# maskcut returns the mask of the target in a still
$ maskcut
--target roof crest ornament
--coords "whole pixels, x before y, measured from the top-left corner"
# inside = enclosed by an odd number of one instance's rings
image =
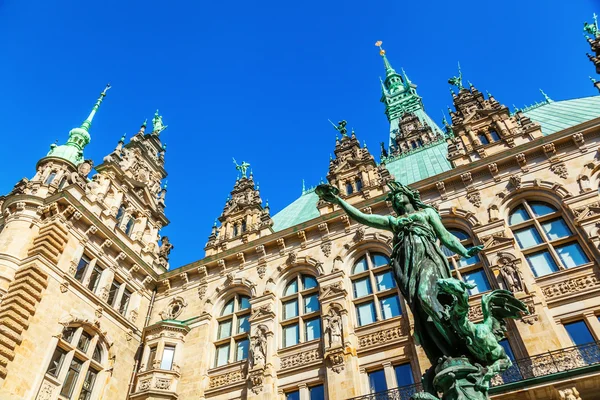
[[[462,82],[462,72],[460,67],[460,63],[458,63],[458,76],[455,76],[449,79],[448,82],[450,84],[456,86],[459,90],[459,91],[464,88]]]
[[[544,98],[546,103],[549,103],[554,101],[541,89],[539,89]]]
[[[163,125],[162,116],[159,115],[159,111],[157,108],[154,118],[152,119],[153,127],[153,131],[152,133],[158,136],[158,135],[168,127],[167,125]]]
[[[347,128],[346,130],[347,121],[345,120],[339,121],[337,127],[330,119],[329,121],[333,126],[336,130],[342,134],[342,137],[346,137],[347,135]]]
[[[246,178],[246,174],[248,169],[250,166],[250,164],[244,161],[243,160],[241,164],[237,164],[237,163],[234,157],[233,160],[233,162],[235,166],[236,170],[238,170],[241,174],[242,178]]]
[[[589,22],[584,22],[584,29],[583,27],[584,32],[588,33],[593,36],[596,37],[600,36],[600,30],[598,26],[597,16],[594,12],[593,17],[594,22],[591,24],[587,23]]]

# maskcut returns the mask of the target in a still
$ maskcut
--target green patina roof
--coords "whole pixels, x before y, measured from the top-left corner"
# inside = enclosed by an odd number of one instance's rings
[[[557,101],[553,101],[536,106],[523,110],[523,113],[534,121],[540,124],[542,128],[542,133],[546,136],[592,119],[600,117],[600,96],[593,96],[589,97],[579,98],[569,100]]]
[[[543,134],[548,135],[596,118],[600,117],[600,95],[560,101],[551,101],[525,109],[523,113],[541,125]],[[447,158],[447,143],[443,141],[433,145],[417,150],[402,157],[388,162],[387,168],[397,181],[407,185],[447,171],[451,169],[451,165]],[[316,207],[318,198],[314,191],[306,191],[297,199],[273,217],[275,231],[280,231],[292,226],[308,221],[321,215]],[[431,126],[435,126],[432,122]]]

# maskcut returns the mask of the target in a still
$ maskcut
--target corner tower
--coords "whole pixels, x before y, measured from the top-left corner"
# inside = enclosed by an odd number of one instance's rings
[[[391,155],[408,152],[443,137],[443,132],[425,112],[422,100],[416,90],[417,86],[412,83],[402,68],[402,74],[398,74],[387,59],[386,52],[381,46],[383,42],[379,41],[375,43],[380,49],[380,54],[383,60],[385,71],[385,79],[381,80],[382,95],[380,100],[385,106],[385,113],[390,124],[389,145]],[[427,132],[414,130],[418,127],[426,127],[430,128]]]

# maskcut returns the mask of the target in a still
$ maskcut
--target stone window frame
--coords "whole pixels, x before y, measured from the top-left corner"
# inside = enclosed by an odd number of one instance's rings
[[[351,290],[351,299],[355,310],[354,314],[355,324],[356,328],[361,328],[385,321],[395,318],[399,318],[406,314],[406,310],[403,303],[401,293],[393,277],[394,287],[380,291],[377,288],[377,282],[375,276],[388,272],[393,272],[390,262],[390,256],[379,248],[367,249],[355,255],[352,264],[349,277]],[[401,314],[385,319],[381,310],[381,299],[392,297],[397,295]],[[375,321],[369,324],[360,324],[358,313],[358,305],[364,304],[372,301],[375,309]],[[354,282],[367,276],[371,289],[371,293],[357,298],[354,293]],[[377,267],[372,264],[372,259],[371,255],[382,255],[388,260],[388,264]],[[354,267],[364,258],[367,264],[366,271],[354,273]]]
[[[189,331],[189,327],[185,326],[183,327],[179,324],[166,321],[162,321],[153,325],[146,327],[144,333],[144,346],[140,361],[140,365],[138,373],[154,371],[172,373],[178,376],[180,371],[180,364],[184,357],[184,353],[183,349],[185,336]],[[171,370],[164,370],[160,368],[161,365],[165,347],[175,347],[172,361]],[[154,353],[151,352],[154,348]]]
[[[446,255],[451,268],[452,276],[464,282],[463,274],[466,274],[479,271],[483,271],[490,289],[486,291],[481,291],[476,294],[471,294],[469,289],[470,296],[475,296],[495,289],[494,283],[495,281],[494,276],[484,262],[482,255],[478,254],[465,260],[473,258],[477,258],[478,261],[471,264],[460,265],[461,261],[466,259],[446,248],[441,244],[439,245],[445,255]],[[448,231],[459,239],[462,245],[468,249],[476,244],[473,237],[467,230],[460,226],[456,226],[455,224],[450,224],[446,227]],[[461,238],[453,233],[458,231],[467,237],[461,239]],[[447,251],[453,253],[452,255],[448,255]]]
[[[322,318],[321,311],[321,306],[319,298],[319,283],[316,275],[308,273],[299,272],[288,278],[281,293],[280,301],[281,303],[281,316],[280,320],[281,332],[281,338],[280,349],[287,349],[291,347],[308,343],[320,341],[323,336]],[[319,319],[320,330],[318,338],[306,341],[306,322]],[[286,346],[284,342],[285,340],[284,327],[298,325],[298,342],[292,345]],[[313,312],[305,313],[305,305],[304,298],[310,296],[316,295],[318,304],[318,310]],[[295,300],[298,308],[296,316],[284,320],[285,308],[285,303],[290,302]],[[313,288],[304,289],[304,277],[308,277],[314,280],[316,284]],[[296,292],[289,295],[284,295],[286,290],[294,281],[296,281],[297,288]]]
[[[506,224],[515,239],[515,248],[522,254],[526,261],[529,268],[535,279],[545,278],[569,269],[563,265],[555,247],[574,243],[578,245],[589,262],[570,268],[575,269],[593,265],[593,258],[586,247],[583,243],[575,228],[572,220],[568,217],[563,207],[546,198],[523,197],[513,202],[506,208]],[[548,251],[558,270],[548,274],[537,276],[530,264],[528,256],[538,253]],[[570,231],[571,235],[552,240],[547,237],[546,231],[542,227],[540,223],[560,219],[562,220]],[[539,244],[525,248],[521,248],[518,243],[514,232],[528,227],[533,227],[541,240]],[[530,203],[538,203],[552,207],[556,211],[537,217],[531,207]],[[530,219],[510,225],[510,218],[516,210],[522,207],[524,208]]]
[[[97,330],[84,323],[72,323],[66,325],[60,334],[56,335],[51,343],[51,351],[43,365],[45,369],[44,371],[42,388],[49,383],[57,394],[62,390],[73,360],[80,360],[80,368],[76,379],[72,386],[70,395],[60,395],[59,398],[68,398],[75,399],[81,396],[90,371],[95,371],[96,375],[89,394],[85,399],[97,399],[102,391],[106,378],[108,359],[108,350],[110,346]],[[52,376],[49,372],[54,354],[60,349],[65,353],[58,368],[57,374]],[[81,338],[86,333],[90,338],[85,349],[80,348]],[[95,356],[96,349],[99,349],[99,357]],[[70,336],[65,335],[70,332]]]
[[[250,345],[250,325],[247,331],[238,333],[239,325],[239,318],[244,317],[248,318],[248,324],[250,324],[249,319],[251,315],[250,295],[240,292],[236,292],[231,295],[222,304],[219,315],[216,319],[216,326],[213,343],[214,349],[214,361],[211,366],[214,368],[224,367],[231,364],[239,362],[245,362],[247,358],[237,360],[237,343],[246,340],[248,343],[248,350]],[[227,362],[218,366],[218,348],[229,344],[229,348]],[[231,333],[229,336],[219,339],[220,324],[227,321],[231,321]],[[223,314],[225,307],[233,300],[233,312],[229,314]],[[241,298],[246,298],[248,301],[248,307],[240,310]]]
[[[101,281],[103,276],[106,272],[108,268],[99,260],[99,258],[92,255],[84,250],[83,254],[80,256],[78,261],[74,263],[73,279],[77,280],[83,286],[95,295],[99,296],[100,286]],[[79,269],[79,266],[84,258],[85,258],[89,261],[80,280],[75,277]],[[91,282],[91,275],[97,265],[100,270],[100,273],[97,278],[94,288],[90,288],[89,285]]]

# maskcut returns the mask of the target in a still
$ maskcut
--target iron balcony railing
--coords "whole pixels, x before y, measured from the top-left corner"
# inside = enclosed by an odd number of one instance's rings
[[[584,367],[600,364],[600,342],[594,342],[586,344],[549,352],[530,357],[517,360],[513,360],[513,365],[501,374],[495,377],[492,381],[492,386],[495,387],[530,379],[569,371]],[[414,384],[352,398],[348,400],[409,400],[412,395],[421,390],[421,384]]]

